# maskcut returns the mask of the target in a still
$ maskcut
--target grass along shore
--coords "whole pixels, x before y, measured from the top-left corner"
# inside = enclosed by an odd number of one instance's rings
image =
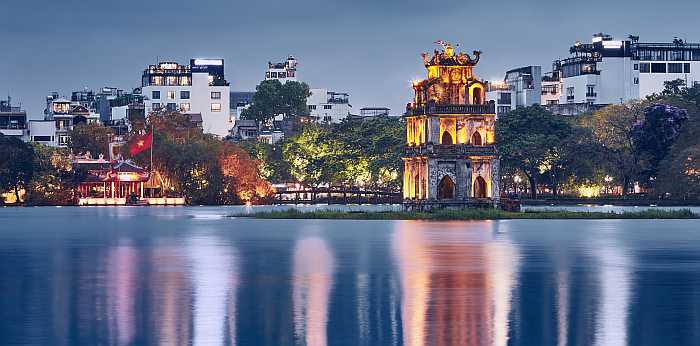
[[[688,209],[676,210],[648,210],[616,213],[612,212],[585,212],[563,211],[536,211],[510,212],[494,209],[441,210],[433,212],[417,212],[395,211],[369,212],[354,212],[331,210],[309,211],[308,212],[292,209],[277,211],[269,211],[232,215],[234,217],[246,217],[264,219],[336,219],[359,220],[489,220],[512,219],[696,219],[700,217]]]

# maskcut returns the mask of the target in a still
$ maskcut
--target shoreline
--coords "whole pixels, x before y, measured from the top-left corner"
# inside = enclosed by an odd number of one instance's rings
[[[362,211],[352,212],[332,210],[306,211],[292,208],[287,210],[275,211],[263,211],[246,214],[235,214],[229,216],[234,218],[277,219],[323,219],[346,220],[437,220],[442,221],[465,220],[496,220],[519,219],[645,219],[699,219],[700,215],[693,213],[690,209],[670,210],[648,210],[614,213],[616,212],[560,211],[535,211],[509,212],[493,209],[440,210],[432,213],[428,212],[384,211],[370,212]]]

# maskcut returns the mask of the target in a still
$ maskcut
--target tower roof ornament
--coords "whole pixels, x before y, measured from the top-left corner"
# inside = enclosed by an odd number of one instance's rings
[[[474,66],[479,62],[481,51],[476,50],[472,51],[473,57],[468,54],[461,52],[459,54],[455,54],[454,47],[460,46],[441,40],[433,42],[441,46],[442,50],[435,49],[431,58],[428,53],[421,53],[426,67],[431,66]]]

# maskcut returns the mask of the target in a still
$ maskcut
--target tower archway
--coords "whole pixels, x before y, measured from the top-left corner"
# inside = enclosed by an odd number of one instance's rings
[[[476,130],[472,136],[472,140],[471,138],[472,145],[476,146],[480,146],[483,145],[482,138],[479,132],[477,131]]]
[[[482,90],[480,87],[476,87],[472,89],[472,103],[478,105],[483,103],[482,94]]]
[[[443,177],[438,185],[438,200],[445,200],[454,199],[455,193],[455,185],[451,178],[447,175]]]
[[[447,144],[449,145],[454,144],[451,134],[450,135],[449,131],[444,131],[442,135],[441,144]]]
[[[486,190],[487,186],[486,182],[484,178],[480,176],[479,176],[475,179],[473,188],[474,194],[474,198],[487,198],[487,192]]]

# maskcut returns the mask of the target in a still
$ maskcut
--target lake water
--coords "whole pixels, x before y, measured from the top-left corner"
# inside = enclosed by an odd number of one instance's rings
[[[0,344],[75,345],[441,345],[699,345],[700,341],[700,220],[524,220],[457,222],[234,219],[225,216],[246,209],[209,207],[95,208],[0,208]]]

